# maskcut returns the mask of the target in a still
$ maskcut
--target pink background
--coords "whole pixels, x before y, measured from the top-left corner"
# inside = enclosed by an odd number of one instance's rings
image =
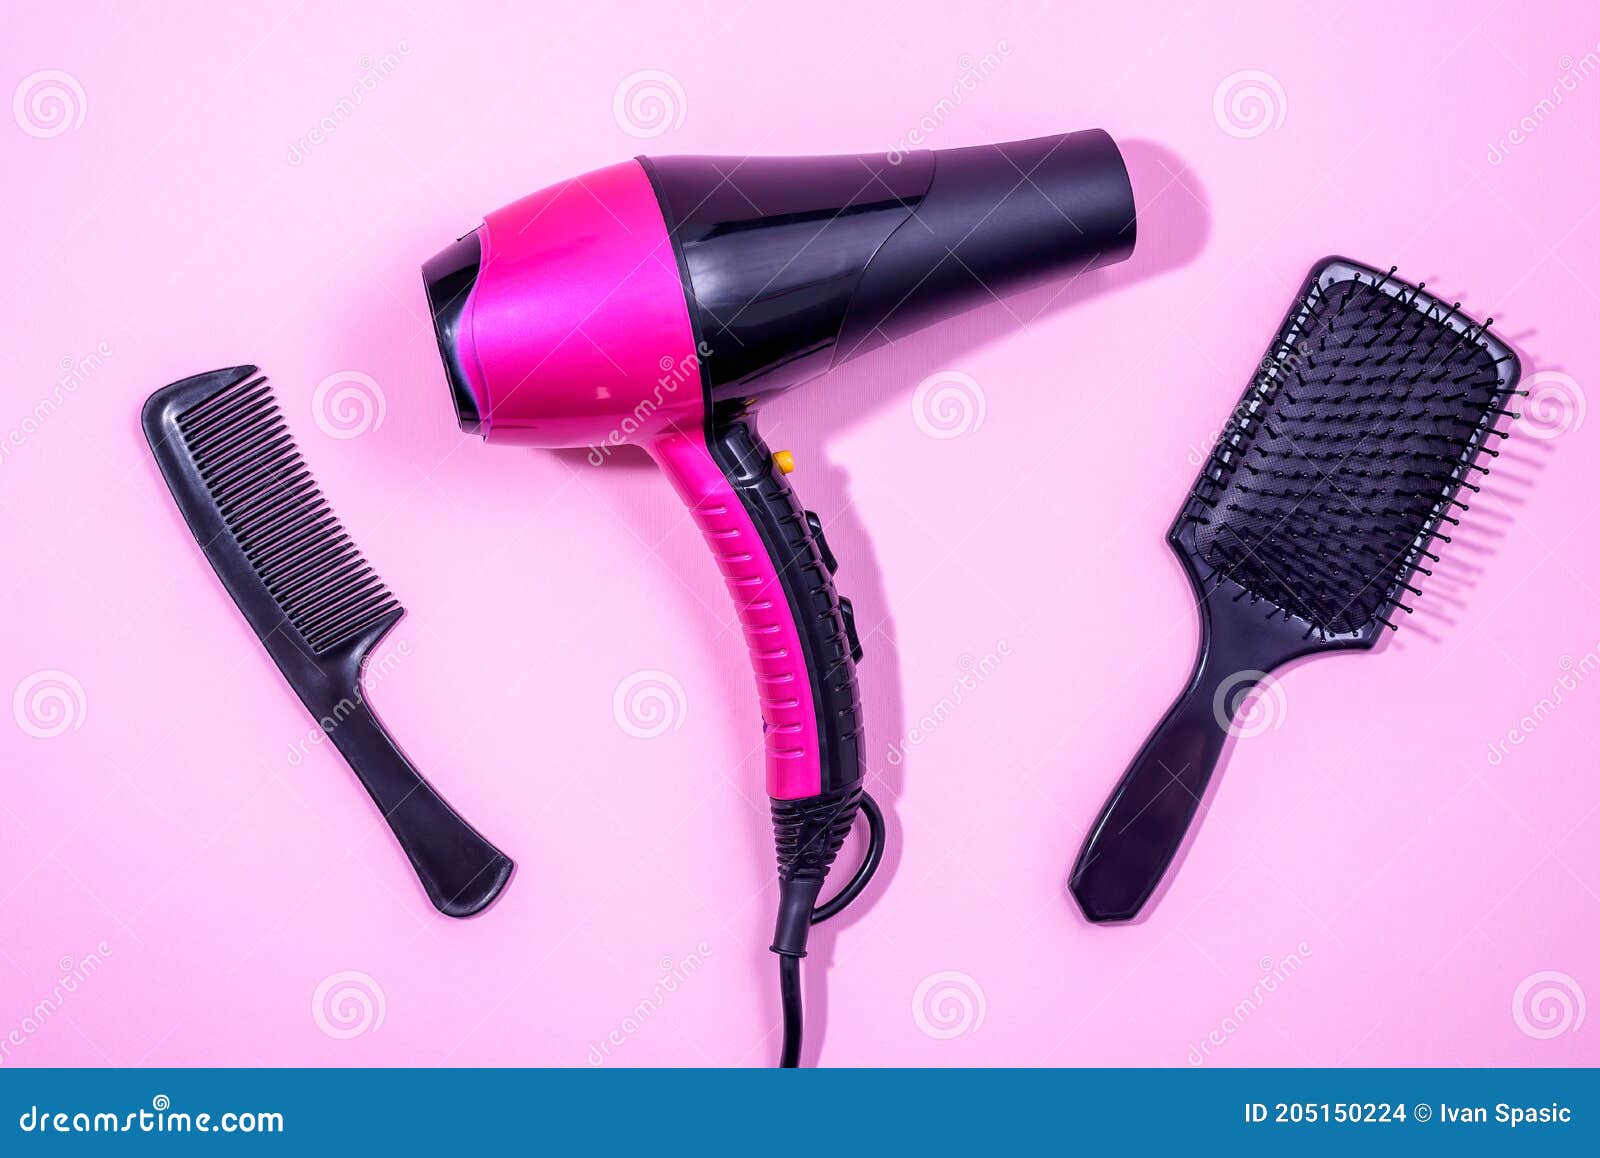
[[[825,523],[862,626],[872,786],[892,814],[890,859],[867,901],[815,938],[808,1055],[830,1064],[1600,1064],[1600,1025],[1580,1020],[1584,989],[1600,998],[1600,689],[1594,460],[1600,417],[1580,422],[1600,346],[1600,21],[1576,0],[1544,9],[1467,2],[1435,15],[1397,4],[883,5],[702,7],[377,5],[14,5],[0,49],[0,89],[53,69],[71,75],[65,124],[24,99],[1,121],[0,454],[0,704],[0,776],[0,1064],[585,1064],[615,1030],[605,1064],[769,1064],[777,1052],[771,861],[756,708],[731,608],[691,521],[641,454],[591,468],[581,455],[487,448],[454,429],[416,267],[491,209],[545,184],[641,152],[796,153],[890,149],[917,128],[937,148],[1101,125],[1126,145],[1140,209],[1140,249],[1126,267],[987,308],[879,352],[768,408],[764,432],[799,459],[794,482]],[[1266,731],[1236,745],[1193,848],[1148,920],[1128,928],[1088,927],[1061,887],[1086,824],[1189,670],[1195,633],[1191,597],[1162,535],[1306,268],[1330,251],[1388,265],[1499,321],[1539,392],[1540,438],[1519,434],[1407,628],[1374,656],[1324,658],[1284,673]],[[464,924],[434,914],[363,792],[326,745],[291,763],[311,724],[203,563],[162,485],[136,426],[140,401],[168,380],[248,359],[269,370],[311,466],[359,543],[410,609],[374,703],[421,768],[521,866],[499,906]],[[666,672],[683,691],[663,735],[641,739],[619,726],[613,696],[636,671]],[[315,388],[347,370],[371,376],[384,407],[345,431]],[[918,384],[949,370],[971,376],[965,432],[947,438]],[[34,1008],[91,952],[104,963],[29,1029]],[[629,77],[667,93],[665,119],[616,104]],[[938,707],[974,663],[1000,659],[951,712]],[[656,1003],[660,972],[694,956],[700,968]],[[1268,991],[1260,977],[1293,955],[1300,967]],[[1568,673],[1561,705],[1521,725]],[[1242,84],[1268,105],[1228,105]]]

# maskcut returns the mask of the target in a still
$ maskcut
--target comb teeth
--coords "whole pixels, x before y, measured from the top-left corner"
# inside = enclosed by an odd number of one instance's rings
[[[1469,471],[1488,472],[1472,462],[1478,454],[1497,454],[1483,444],[1506,435],[1494,427],[1511,392],[1503,362],[1484,337],[1487,328],[1390,274],[1325,275],[1315,280],[1287,319],[1204,469],[1182,517],[1195,526],[1196,548],[1215,578],[1234,581],[1252,599],[1269,601],[1272,615],[1297,616],[1322,635],[1358,632],[1377,622],[1393,628],[1392,610],[1412,611],[1400,597],[1421,592],[1410,582],[1432,538],[1445,543],[1465,504],[1455,498]]]
[[[302,460],[263,375],[240,381],[178,416],[177,423],[183,443],[228,530],[274,601],[314,654],[319,655],[354,638],[400,606],[344,532]]]

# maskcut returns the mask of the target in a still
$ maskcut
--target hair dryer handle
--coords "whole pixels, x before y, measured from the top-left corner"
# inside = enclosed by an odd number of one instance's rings
[[[765,736],[767,790],[774,803],[857,792],[861,778],[861,712],[854,664],[859,653],[849,601],[838,598],[832,576],[835,562],[815,517],[804,510],[784,474],[746,416],[712,424],[709,440],[701,429],[673,429],[650,444],[650,453],[667,473],[709,545],[733,599],[754,670]]]
[[[877,867],[883,840],[881,814],[869,804],[869,851],[861,870],[827,906],[816,905],[825,879],[861,807],[861,710],[854,665],[861,655],[850,604],[837,596],[832,576],[837,563],[822,536],[820,521],[801,506],[787,480],[787,461],[781,469],[744,414],[661,435],[648,447],[689,509],[714,556],[735,604],[754,670],[763,721],[767,781],[776,841],[779,899],[772,950],[779,955],[784,1023],[782,1066],[798,1065],[801,1043],[799,959],[806,955],[809,928],[857,896]]]

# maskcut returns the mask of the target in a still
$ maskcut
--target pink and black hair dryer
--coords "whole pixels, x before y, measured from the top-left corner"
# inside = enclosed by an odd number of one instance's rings
[[[755,429],[759,402],[925,325],[1041,281],[1121,261],[1135,245],[1135,213],[1129,179],[1117,146],[1104,131],[1093,130],[1002,144],[937,151],[796,158],[642,157],[556,184],[499,210],[423,266],[427,294],[460,425],[494,442],[605,451],[623,441],[641,444],[667,474],[703,534],[733,597],[755,672],[778,854],[779,911],[772,950],[779,955],[785,1026],[782,1065],[797,1065],[800,1043],[799,967],[810,925],[839,911],[865,886],[882,853],[882,817],[862,789],[862,721],[855,666],[862,656],[851,605],[834,590],[835,561],[820,524],[790,489],[788,456],[774,456]],[[868,855],[854,879],[827,904],[817,905],[823,882],[860,809],[869,821]]]

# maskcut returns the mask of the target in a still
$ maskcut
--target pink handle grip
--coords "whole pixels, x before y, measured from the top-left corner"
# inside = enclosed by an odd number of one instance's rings
[[[764,727],[768,795],[778,800],[816,796],[822,789],[822,770],[815,707],[799,633],[777,569],[747,510],[708,450],[702,430],[673,429],[652,442],[648,448],[688,508],[712,552],[734,602],[754,671]]]

